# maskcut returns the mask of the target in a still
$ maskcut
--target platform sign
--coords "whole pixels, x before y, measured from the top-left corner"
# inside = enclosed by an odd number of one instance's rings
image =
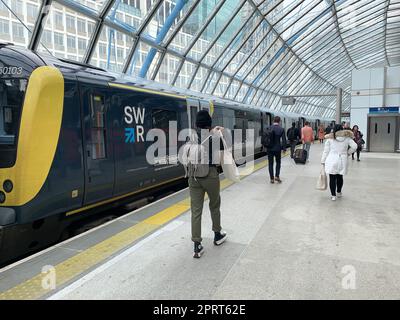
[[[372,107],[370,108],[369,109],[369,113],[399,113],[399,107]]]
[[[294,105],[296,100],[295,99],[294,97],[282,97],[282,105]]]

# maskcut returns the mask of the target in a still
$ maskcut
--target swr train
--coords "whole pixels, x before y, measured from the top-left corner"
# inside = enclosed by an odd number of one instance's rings
[[[134,80],[93,67],[58,59],[7,44],[1,44],[0,50],[0,263],[42,248],[59,240],[61,233],[77,220],[105,209],[126,203],[141,195],[148,194],[183,177],[184,171],[181,165],[163,161],[150,164],[146,161],[146,150],[152,143],[143,138],[152,127],[167,131],[165,146],[167,155],[171,145],[178,148],[183,142],[170,141],[169,121],[177,121],[176,131],[194,126],[196,112],[201,109],[208,109],[213,116],[213,124],[232,129],[255,129],[255,152],[261,152],[260,135],[265,127],[269,125],[277,112],[262,112],[243,106],[206,101],[174,92],[147,89],[134,84]],[[307,118],[296,115],[279,114],[287,128],[295,121],[301,127]],[[309,119],[314,126],[322,122],[328,123],[329,119]]]

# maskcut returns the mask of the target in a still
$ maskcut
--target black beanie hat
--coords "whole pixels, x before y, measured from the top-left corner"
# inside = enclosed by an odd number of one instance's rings
[[[197,113],[196,120],[196,126],[199,128],[206,128],[211,127],[212,121],[212,120],[207,110],[201,110]]]

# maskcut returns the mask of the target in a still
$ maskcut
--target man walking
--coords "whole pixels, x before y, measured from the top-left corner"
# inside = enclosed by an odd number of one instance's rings
[[[332,121],[325,130],[325,134],[330,134],[333,130],[334,127],[334,123]]]
[[[287,130],[287,136],[290,146],[291,154],[291,158],[295,157],[294,156],[295,147],[300,139],[300,133],[298,128],[296,128],[296,124],[294,121],[292,124],[292,127]]]
[[[191,201],[191,220],[192,240],[194,243],[194,249],[193,258],[200,258],[204,251],[201,241],[201,222],[205,193],[207,193],[209,200],[209,206],[212,222],[212,229],[214,232],[214,245],[220,245],[226,240],[227,236],[226,232],[221,231],[221,221],[220,206],[221,202],[220,193],[220,183],[216,160],[219,156],[219,151],[224,149],[221,140],[220,144],[213,144],[212,139],[220,139],[220,135],[216,134],[218,130],[223,130],[222,126],[211,129],[212,119],[207,110],[202,110],[197,113],[196,122],[198,140],[199,144],[205,140],[204,136],[209,137],[208,142],[203,143],[207,151],[209,157],[207,162],[209,167],[207,176],[202,177],[190,176],[188,181]],[[212,147],[216,145],[217,149]]]
[[[268,161],[269,166],[270,184],[275,182],[281,183],[280,175],[281,163],[281,152],[286,150],[286,137],[284,129],[280,125],[281,118],[277,115],[274,119],[273,125],[267,128],[263,135],[263,139],[262,139],[264,147],[266,147],[267,151]],[[274,162],[275,157],[276,163],[275,178],[273,168]]]
[[[303,150],[304,148],[307,152],[307,162],[309,158],[309,157],[311,142],[315,141],[314,140],[314,133],[311,127],[310,128],[310,124],[307,120],[305,123],[305,125],[302,129],[301,133],[301,137],[303,145]]]

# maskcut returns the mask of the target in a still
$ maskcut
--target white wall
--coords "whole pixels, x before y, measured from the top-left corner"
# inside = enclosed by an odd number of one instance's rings
[[[367,143],[367,120],[370,107],[400,107],[400,67],[387,67],[386,72],[386,89],[387,87],[386,102],[383,106],[384,99],[383,92],[385,81],[384,77],[385,73],[384,68],[375,68],[359,70],[353,70],[352,75],[352,91],[350,117],[351,126],[357,124],[364,135],[364,139]]]

